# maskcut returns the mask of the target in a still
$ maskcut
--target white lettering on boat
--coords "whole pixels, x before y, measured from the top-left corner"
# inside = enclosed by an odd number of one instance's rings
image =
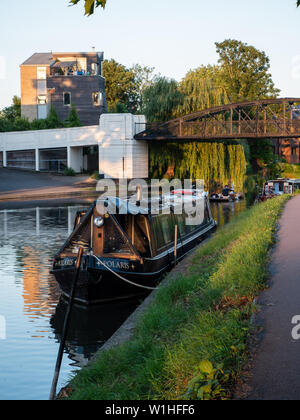
[[[130,268],[130,266],[128,262],[112,261],[103,261],[103,264],[110,268],[117,269],[129,270]],[[99,262],[97,262],[98,267],[103,265]]]

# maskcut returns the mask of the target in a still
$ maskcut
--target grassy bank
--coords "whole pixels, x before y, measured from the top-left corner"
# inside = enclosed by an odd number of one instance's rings
[[[274,232],[283,207],[289,197],[283,196],[258,205],[240,215],[234,222],[224,227],[209,241],[199,249],[192,260],[188,274],[170,275],[170,282],[160,289],[153,304],[149,307],[137,326],[133,339],[123,345],[102,353],[94,364],[78,373],[71,383],[73,391],[70,399],[143,399],[230,398],[230,389],[245,360],[246,354],[246,344],[250,328],[250,319],[255,309],[253,299],[264,286],[267,274],[268,251],[274,240]]]
[[[299,179],[300,177],[300,165],[298,164],[282,164],[283,173],[282,173],[281,177],[290,178],[294,178]]]

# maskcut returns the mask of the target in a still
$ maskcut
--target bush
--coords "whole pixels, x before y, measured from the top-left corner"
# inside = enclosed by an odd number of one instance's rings
[[[79,116],[74,105],[73,104],[68,118],[68,119],[64,121],[64,126],[67,127],[79,127],[81,126],[81,122],[80,121]]]
[[[99,172],[97,171],[95,171],[91,176],[92,179],[99,180],[100,178]]]
[[[76,176],[76,172],[71,168],[66,168],[63,173],[65,176]]]

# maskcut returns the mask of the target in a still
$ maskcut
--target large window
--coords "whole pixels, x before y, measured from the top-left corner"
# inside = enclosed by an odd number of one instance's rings
[[[71,93],[69,92],[64,92],[63,97],[64,106],[70,106],[71,104]]]
[[[47,85],[46,80],[38,80],[37,83],[37,91],[38,95],[46,95],[47,91]]]
[[[46,95],[39,95],[38,98],[38,105],[45,105],[47,103],[47,99]]]
[[[40,80],[46,80],[47,72],[47,68],[45,67],[37,67],[37,79]]]
[[[94,76],[98,75],[98,64],[96,63],[92,63],[91,66],[91,75]]]

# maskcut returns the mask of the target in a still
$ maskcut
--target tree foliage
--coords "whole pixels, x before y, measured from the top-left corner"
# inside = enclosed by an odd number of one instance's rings
[[[85,6],[85,14],[88,16],[92,15],[97,7],[102,6],[100,7],[105,8],[107,0],[84,0]],[[74,5],[78,4],[81,0],[70,0],[70,2],[73,6]]]
[[[189,71],[185,77],[181,82],[179,86],[179,90],[183,94],[184,98],[183,104],[179,108],[179,115],[185,115],[205,109],[229,103],[229,99],[226,91],[223,85],[221,77],[221,69],[217,66],[210,66],[202,66],[197,69]]]
[[[154,68],[136,64],[129,68],[126,67],[113,59],[109,60],[105,60],[103,66],[103,76],[105,77],[106,85],[106,95],[109,112],[130,112],[132,113],[141,112],[142,109],[143,95],[144,90],[150,85],[153,77]]]
[[[240,41],[228,39],[220,43],[216,43],[217,51],[219,55],[219,62],[221,73],[221,78],[222,84],[230,101],[234,103],[246,100],[250,100],[274,97],[278,96],[279,90],[274,87],[271,74],[269,73],[270,65],[270,60],[264,52],[260,51],[254,47]]]
[[[99,7],[100,6],[104,9],[106,5],[107,1],[108,0],[84,0],[85,6],[85,14],[89,16],[93,14],[94,14],[95,8]],[[74,5],[78,4],[81,0],[70,0],[70,2],[73,6]],[[300,5],[300,0],[297,0],[297,7],[299,7]]]
[[[130,70],[134,73],[134,89],[132,95],[131,101],[134,108],[138,112],[142,112],[143,106],[143,96],[145,89],[149,87],[153,80],[155,67],[142,66],[138,64],[134,64]]]
[[[12,105],[8,107],[7,107],[0,111],[0,118],[2,118],[6,119],[10,121],[14,121],[16,118],[21,117],[21,98],[16,95],[15,95],[12,100]]]
[[[174,177],[180,179],[204,179],[206,187],[212,190],[219,188],[234,181],[237,190],[242,190],[245,179],[247,164],[243,146],[239,144],[229,145],[222,143],[202,143],[190,142],[185,144],[171,143],[166,144],[156,143],[151,143],[149,147],[150,151],[150,155],[149,174],[150,178]],[[172,170],[170,174],[170,167]]]
[[[113,59],[109,60],[105,60],[103,64],[103,76],[105,77],[106,91],[106,96],[108,108],[108,112],[115,112],[118,103],[124,104],[128,109],[129,107],[130,101],[135,90],[134,82],[135,78],[133,71],[127,68],[123,65],[117,62]]]
[[[178,114],[178,108],[183,105],[184,95],[178,90],[178,83],[174,79],[170,79],[160,76],[156,76],[150,85],[144,90],[143,97],[143,110],[149,122],[161,122],[169,120],[176,117]]]
[[[275,88],[270,72],[270,62],[266,54],[249,45],[236,40],[227,40],[216,44],[220,64],[213,66],[202,66],[194,70],[190,70],[177,87],[175,81],[167,83],[165,78],[157,77],[149,87],[142,92],[143,109],[149,121],[165,121],[168,117],[172,118],[176,116],[185,115],[205,109],[234,102],[276,97],[280,91]]]
[[[68,118],[64,123],[64,126],[67,127],[77,127],[81,126],[81,122],[77,111],[73,103]]]
[[[46,119],[36,119],[31,122],[26,118],[21,117],[21,104],[20,99],[16,95],[13,99],[13,105],[8,108],[4,108],[4,110],[0,111],[0,132],[24,131],[31,130],[37,130],[52,129],[66,127],[76,127],[81,125],[76,109],[72,106],[69,117],[67,121],[61,122],[59,118],[55,107],[52,105],[49,111],[49,113]]]

